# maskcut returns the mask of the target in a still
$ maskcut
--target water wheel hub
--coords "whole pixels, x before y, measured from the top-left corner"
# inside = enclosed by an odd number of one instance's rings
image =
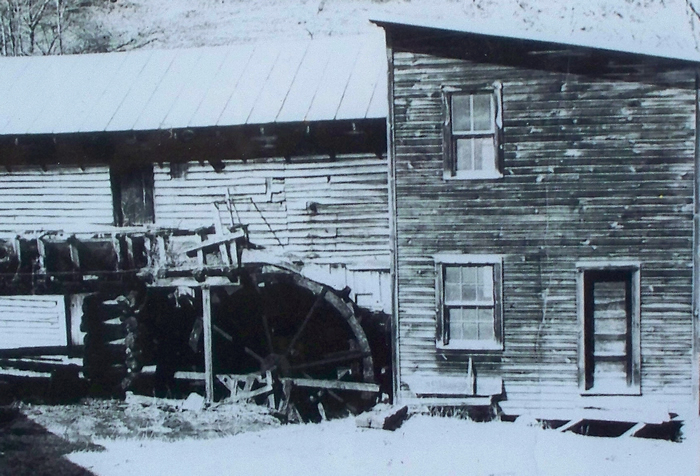
[[[282,354],[273,353],[265,357],[261,364],[261,371],[264,372],[269,371],[267,370],[273,371],[277,374],[283,376],[289,376],[290,364],[286,356]]]

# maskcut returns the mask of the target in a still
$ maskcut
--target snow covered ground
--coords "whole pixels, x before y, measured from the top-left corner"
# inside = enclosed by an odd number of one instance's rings
[[[101,476],[132,475],[195,475],[226,474],[257,475],[392,475],[596,475],[646,475],[698,476],[700,472],[700,441],[697,434],[687,435],[682,443],[636,438],[595,438],[503,422],[477,423],[451,418],[414,416],[395,432],[355,428],[354,419],[337,420],[317,425],[291,425],[211,440],[190,440],[170,442],[151,440],[112,440],[94,441],[106,448],[106,452],[82,452],[69,455],[70,460]]]

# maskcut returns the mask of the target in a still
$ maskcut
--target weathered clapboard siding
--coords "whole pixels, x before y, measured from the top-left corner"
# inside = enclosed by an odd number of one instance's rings
[[[0,298],[0,349],[7,349],[24,347],[63,346],[67,344],[65,301],[63,296],[43,295],[45,296],[7,296]]]
[[[225,169],[217,173],[210,165],[190,161],[184,178],[171,178],[168,166],[156,167],[154,177],[156,224],[165,226],[195,227],[213,223],[211,203],[221,201],[220,214],[223,223],[230,223],[232,214],[234,221],[248,224],[252,242],[271,248],[280,248],[316,263],[333,264],[349,264],[362,260],[379,258],[388,259],[388,209],[386,159],[369,154],[336,156],[333,161],[327,157],[311,157],[287,162],[282,158],[250,160],[244,163],[240,161],[224,161]],[[230,215],[225,205],[227,191],[234,203]]]
[[[693,168],[695,148],[695,71],[659,60],[622,59],[618,56],[588,51],[530,54],[521,43],[513,54],[505,53],[508,41],[460,41],[459,36],[398,31],[392,33],[391,78],[393,149],[395,155],[398,313],[399,398],[413,399],[410,383],[416,377],[465,376],[470,356],[478,375],[502,375],[506,397],[524,408],[567,408],[600,403],[598,397],[581,397],[577,379],[578,340],[576,262],[585,259],[604,260],[627,259],[641,262],[641,402],[660,405],[689,405],[692,401],[692,320]],[[504,351],[491,353],[440,351],[435,346],[436,319],[435,266],[432,256],[437,253],[503,254]],[[443,112],[441,88],[491,84],[495,81],[503,82],[503,179],[493,180],[443,180]]]
[[[14,166],[8,169],[0,170],[0,232],[15,232],[27,230],[55,230],[78,225],[113,225],[113,207],[108,166],[91,166],[81,167],[50,164],[42,168],[38,166]]]
[[[386,158],[368,154],[345,154],[331,159],[327,156],[297,157],[288,162],[283,158],[256,159],[245,161],[224,161],[224,170],[217,172],[208,163],[188,162],[183,178],[171,178],[169,164],[154,167],[154,199],[156,224],[161,226],[194,228],[212,224],[214,216],[211,203],[220,202],[218,213],[223,224],[234,222],[248,224],[252,242],[272,252],[285,252],[303,261],[306,275],[339,289],[349,285],[352,290],[351,297],[368,308],[390,312],[389,251],[389,225]],[[225,205],[227,193],[235,205],[229,210]]]

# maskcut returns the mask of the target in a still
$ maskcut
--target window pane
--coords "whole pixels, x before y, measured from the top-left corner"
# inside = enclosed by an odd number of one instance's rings
[[[492,98],[491,94],[479,94],[473,96],[473,104],[474,126],[473,130],[478,131],[488,131],[492,130],[493,119],[492,108],[491,109]]]
[[[494,319],[493,318],[494,309],[491,306],[486,308],[450,308],[446,309],[447,315],[448,313],[450,341],[462,340],[483,341],[495,341]]]
[[[446,302],[454,301],[458,301],[461,299],[460,276],[460,269],[455,266],[450,266],[445,268],[444,289],[445,294],[444,298]]]
[[[478,294],[477,297],[480,300],[485,300],[493,302],[493,266],[483,266],[479,268],[479,285],[477,291]]]
[[[495,154],[493,136],[478,138],[473,139],[474,143],[473,164],[473,170],[491,170],[495,169]]]
[[[473,139],[458,139],[456,142],[456,170],[474,170],[473,151]]]
[[[445,284],[460,284],[460,268],[456,266],[447,266],[445,269]]]
[[[472,301],[476,300],[477,296],[477,268],[472,266],[466,266],[462,268],[462,299],[465,300]]]
[[[458,308],[450,308],[445,311],[448,313],[449,325],[449,336],[450,340],[460,340],[464,339],[463,335],[463,331],[462,324],[463,320],[462,309]]]
[[[452,308],[448,310],[450,326],[450,340],[476,340],[478,335],[478,325],[476,317],[477,309],[470,309]]]
[[[453,284],[445,283],[445,301],[449,302],[452,301],[457,301],[461,300],[460,284]]]
[[[453,131],[472,131],[471,123],[470,100],[470,95],[454,95],[452,98],[452,125]]]
[[[478,311],[478,335],[480,340],[495,340],[494,322],[493,315],[493,308],[479,308]]]

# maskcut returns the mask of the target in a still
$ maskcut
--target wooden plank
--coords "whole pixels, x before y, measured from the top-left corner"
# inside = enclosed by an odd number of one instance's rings
[[[204,381],[206,378],[205,372],[178,371],[174,373],[174,379],[191,380]]]
[[[62,348],[65,354],[67,347],[66,309],[63,296],[48,295],[46,296],[8,296],[0,298],[0,340],[0,349],[13,349],[38,347],[48,347]]]
[[[205,372],[205,398],[208,403],[213,402],[214,396],[214,379],[213,358],[212,335],[211,295],[211,291],[209,286],[204,286],[201,288],[202,302],[203,329]]]
[[[556,428],[558,432],[563,432],[567,431],[571,429],[580,423],[585,419],[582,418],[574,418],[569,421],[560,427]]]
[[[214,203],[212,205],[212,210],[214,221],[215,231],[217,235],[229,235],[228,230],[225,230],[222,224],[220,213],[218,206]],[[227,265],[231,265],[231,256],[229,250],[229,245],[232,244],[232,241],[226,241],[219,244],[220,259]],[[245,236],[244,230],[237,230],[242,235],[241,237]]]
[[[621,438],[626,437],[632,437],[636,435],[636,433],[646,426],[646,423],[642,422],[638,422],[620,436]]]
[[[210,235],[202,242],[196,245],[187,248],[182,252],[190,256],[194,256],[195,252],[209,248],[227,244],[245,236],[244,231],[235,231],[237,232],[217,235]]]
[[[69,342],[71,346],[80,346],[84,345],[84,338],[86,334],[85,332],[81,331],[80,327],[83,315],[83,304],[86,294],[72,294],[66,299],[69,299],[69,306],[68,311],[70,314]]]
[[[335,380],[326,380],[303,378],[282,378],[281,381],[289,381],[298,386],[310,388],[319,388],[345,390],[361,391],[366,392],[378,392],[379,388],[378,384],[358,382],[350,382]]]

